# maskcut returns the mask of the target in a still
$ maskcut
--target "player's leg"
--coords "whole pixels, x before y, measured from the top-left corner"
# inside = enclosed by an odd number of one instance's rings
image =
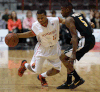
[[[41,57],[35,57],[34,59],[34,56],[30,64],[31,70],[38,74],[40,74],[41,73],[43,64],[45,60],[45,58],[40,56]],[[40,82],[41,82],[41,86],[43,87],[47,87],[48,85],[44,76],[40,75],[37,76],[37,77]],[[35,61],[35,62],[34,63],[34,61]]]
[[[61,59],[60,61],[59,56],[55,55],[51,57],[47,60],[53,65],[53,68],[47,71],[47,75],[50,76],[51,76],[55,75],[59,73],[61,69]]]
[[[41,77],[45,79],[47,77],[52,76],[59,73],[61,69],[61,62],[59,58],[58,56],[58,58],[54,60],[48,59],[48,60],[54,67],[51,69],[39,75],[38,74],[38,79],[40,77],[41,80]],[[44,86],[45,86],[45,85],[44,84]]]
[[[78,83],[78,86],[82,84],[84,83],[84,80],[79,76],[74,68],[74,64],[69,62],[68,63],[68,59],[66,62],[66,58],[60,60],[62,61],[62,62],[67,69],[67,81],[63,84],[62,85],[57,87],[57,89],[72,89],[73,88],[72,85],[72,77],[73,75],[75,79],[74,82],[76,85]],[[75,86],[74,85],[74,87],[75,87]],[[76,86],[76,87],[77,87],[77,86]]]
[[[74,67],[73,63],[71,63],[68,61],[70,56],[71,56],[72,50],[72,46],[70,46],[65,50],[64,54],[61,55],[60,58],[62,62],[67,69],[67,81],[62,85],[56,88],[59,89],[65,89],[69,88],[69,87],[72,82],[72,74],[75,78],[75,80],[79,80],[80,78],[80,77],[76,72],[74,68]],[[82,39],[83,40],[79,41],[79,48],[76,50],[80,50],[84,45],[84,41],[86,40]]]
[[[52,76],[60,72],[61,71],[54,68],[51,69],[43,73],[38,75],[37,77],[41,82],[42,87],[47,87],[48,85],[46,79],[47,77]]]
[[[94,47],[95,43],[95,39],[93,35],[87,38],[85,38],[85,44],[83,48],[76,52],[76,59],[79,61],[84,55],[86,53]],[[82,84],[86,81],[84,80],[83,79],[76,76],[76,74],[74,74],[74,76],[76,80],[71,84],[70,88],[73,89]]]
[[[40,56],[37,56],[33,55],[30,65],[29,62],[28,64],[26,60],[23,60],[19,69],[18,70],[18,74],[21,78],[24,73],[26,69],[28,69],[33,72],[36,73],[41,73],[42,68],[43,64],[43,63],[45,60],[46,59]]]
[[[73,64],[71,64],[68,62],[69,58],[69,56],[68,58],[65,54],[61,54],[60,59],[65,67],[66,67],[67,71],[67,81],[63,84],[62,85],[57,87],[57,89],[69,89],[70,86],[72,82],[72,77],[74,69]]]
[[[59,73],[60,71],[60,70],[53,68],[51,68],[51,69],[41,74],[43,77],[53,76],[54,75]]]
[[[61,62],[59,58],[60,57],[55,55],[51,57],[47,60],[53,65],[53,68],[52,68],[46,72],[47,76],[51,76],[55,75],[59,73],[61,69]]]

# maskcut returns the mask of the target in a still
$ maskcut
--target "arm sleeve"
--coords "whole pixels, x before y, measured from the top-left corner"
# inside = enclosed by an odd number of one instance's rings
[[[33,23],[32,26],[32,28],[31,28],[33,32],[37,35],[39,34],[39,31],[36,25]]]
[[[21,20],[18,20],[19,22],[18,28],[21,29],[22,29],[22,27]]]
[[[8,20],[8,30],[11,31],[12,30],[11,25],[11,20]]]

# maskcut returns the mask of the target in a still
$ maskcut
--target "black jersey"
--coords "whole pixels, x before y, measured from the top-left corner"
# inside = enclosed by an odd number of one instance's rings
[[[81,36],[85,36],[85,37],[93,35],[92,34],[93,30],[91,26],[88,22],[83,15],[84,14],[76,13],[72,13],[70,16],[74,18],[75,22],[76,29],[78,30],[81,35]]]

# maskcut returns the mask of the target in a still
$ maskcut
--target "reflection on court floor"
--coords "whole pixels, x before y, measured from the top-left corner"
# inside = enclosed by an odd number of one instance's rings
[[[19,77],[18,75],[18,71],[17,71],[19,67],[22,60],[25,59],[30,63],[32,57],[34,52],[32,51],[34,50],[12,50],[8,51],[8,62],[6,67],[2,67],[0,69],[0,92],[47,92],[47,90],[43,89],[41,89],[41,85],[39,81],[37,79],[37,74],[34,73],[28,70],[27,70],[23,76],[24,77]],[[79,61],[76,61],[75,66],[79,74],[86,82],[82,85],[74,90],[76,91],[74,92],[100,92],[100,52],[96,52],[92,51],[88,53]],[[47,79],[49,86],[48,92],[67,92],[72,92],[74,91],[68,90],[57,90],[56,87],[60,85],[66,81],[66,74],[67,76],[66,68],[65,68],[62,63],[62,68],[60,73],[54,76],[50,77],[47,78]],[[43,72],[44,72],[52,67],[51,64],[46,61],[43,67]],[[2,63],[5,61],[0,61],[0,65],[2,66]]]

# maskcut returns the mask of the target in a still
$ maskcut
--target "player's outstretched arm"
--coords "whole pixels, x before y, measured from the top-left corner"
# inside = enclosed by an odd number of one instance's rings
[[[21,33],[17,33],[18,37],[21,38],[27,38],[36,36],[34,32],[32,30],[27,32]]]

